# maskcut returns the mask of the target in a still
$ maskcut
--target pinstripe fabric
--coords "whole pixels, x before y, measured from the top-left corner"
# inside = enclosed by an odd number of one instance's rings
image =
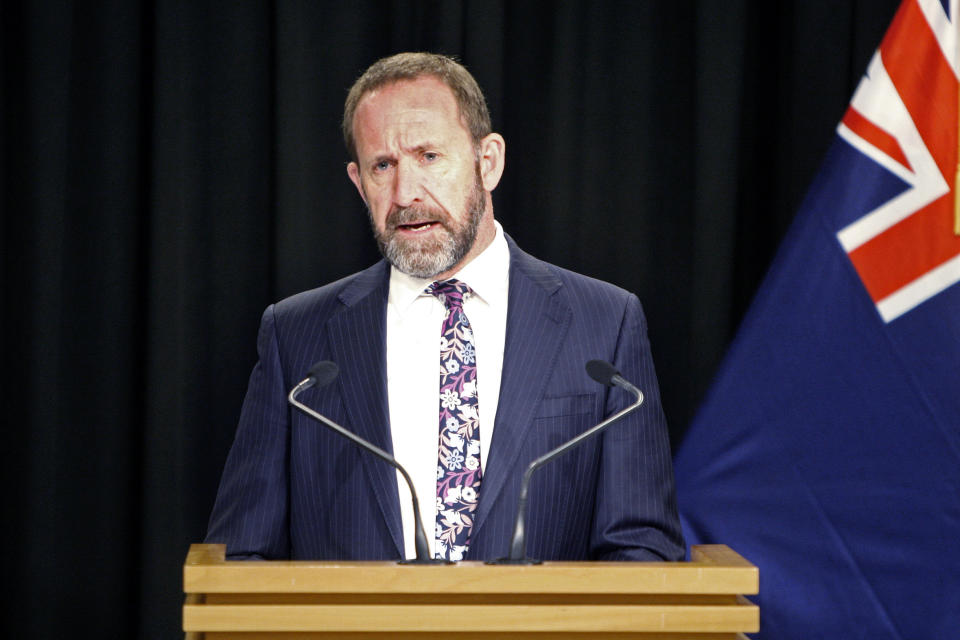
[[[646,394],[640,411],[539,471],[532,481],[527,525],[529,555],[543,559],[681,559],[684,551],[677,513],[669,443],[641,307],[635,296],[616,287],[549,265],[525,254],[508,238],[511,254],[508,318],[500,402],[467,559],[491,559],[507,554],[522,472],[530,461],[627,405],[631,399],[621,390],[602,387],[586,376],[584,362],[596,358],[609,360]],[[235,441],[228,458],[206,540],[226,543],[231,557],[376,559],[401,557],[403,546],[396,478],[392,468],[286,407],[285,395],[315,361],[333,359],[342,370],[337,384],[303,393],[301,400],[386,450],[391,450],[386,396],[384,330],[389,268],[382,262],[351,277],[283,301],[265,311],[258,340],[259,361],[252,374]]]

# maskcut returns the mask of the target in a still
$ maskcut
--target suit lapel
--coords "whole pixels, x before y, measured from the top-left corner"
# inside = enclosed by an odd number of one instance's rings
[[[348,427],[361,437],[388,452],[392,452],[387,396],[385,343],[386,333],[386,307],[389,288],[389,266],[383,260],[361,274],[340,293],[339,300],[345,307],[329,320],[327,327],[331,351],[340,369],[339,379],[341,395],[349,422]],[[364,454],[362,458],[370,485],[370,493],[375,496],[400,557],[404,549],[396,472],[391,466],[371,454]]]
[[[501,384],[501,392],[492,439],[472,535],[474,539],[501,493],[507,480],[522,473],[529,460],[518,460],[518,456],[545,392],[546,386],[569,327],[572,314],[571,310],[558,293],[562,283],[544,264],[521,251],[508,236],[511,256],[505,345]]]

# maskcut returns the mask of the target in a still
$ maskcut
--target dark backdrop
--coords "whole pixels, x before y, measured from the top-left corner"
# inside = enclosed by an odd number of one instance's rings
[[[353,2],[66,1],[5,2],[0,10],[2,82],[2,327],[6,560],[3,573],[16,611],[5,616],[10,636],[64,639],[85,628],[104,637],[175,638],[179,626],[180,570],[189,542],[201,541],[255,354],[255,333],[261,311],[269,302],[355,271],[377,259],[361,203],[347,179],[338,123],[346,88],[373,59],[401,50],[427,49],[459,55],[488,94],[495,126],[507,139],[507,170],[495,198],[496,216],[524,249],[540,257],[636,291],[645,305],[674,444],[680,439],[898,2],[893,0],[610,2]]]

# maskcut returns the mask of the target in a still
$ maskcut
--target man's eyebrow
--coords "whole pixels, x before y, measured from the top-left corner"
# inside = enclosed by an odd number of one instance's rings
[[[424,142],[420,142],[410,147],[406,147],[401,150],[405,153],[409,153],[417,155],[436,149],[438,145],[436,143],[429,141]],[[373,157],[370,162],[371,166],[384,162],[394,162],[396,158],[395,154],[389,153],[383,153]]]
[[[392,162],[394,158],[393,154],[381,154],[376,156],[371,160],[371,164],[378,164],[382,162]]]
[[[420,154],[425,152],[436,148],[437,144],[431,141],[426,141],[417,144],[406,150],[416,154]]]

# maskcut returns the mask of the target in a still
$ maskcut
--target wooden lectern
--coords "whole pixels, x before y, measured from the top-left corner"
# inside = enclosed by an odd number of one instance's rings
[[[188,640],[240,639],[401,638],[449,638],[455,629],[445,627],[449,620],[475,620],[471,633],[457,632],[458,638],[667,638],[677,640],[744,639],[743,633],[759,631],[759,608],[741,595],[758,593],[758,568],[724,545],[693,546],[691,562],[671,563],[591,562],[546,562],[540,565],[486,565],[477,561],[450,565],[403,565],[385,562],[225,561],[225,545],[193,544],[184,565],[183,626]]]

